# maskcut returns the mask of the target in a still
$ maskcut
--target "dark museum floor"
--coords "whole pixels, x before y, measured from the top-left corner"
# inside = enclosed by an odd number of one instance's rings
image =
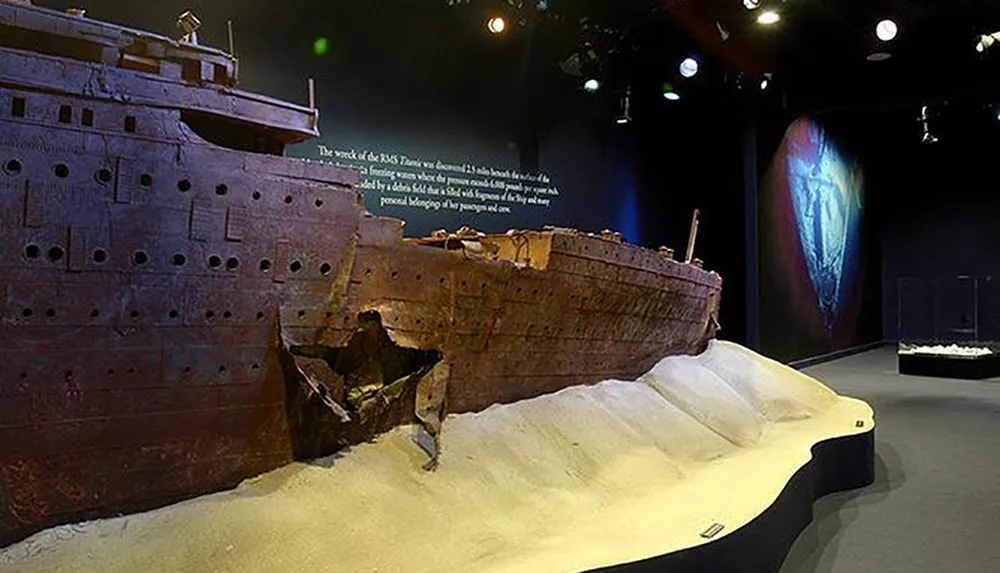
[[[977,573],[997,570],[1000,557],[1000,379],[982,382],[901,376],[896,373],[895,348],[885,348],[814,367],[805,370],[841,393],[868,401],[877,412],[876,483],[866,490],[832,495],[816,502],[814,522],[804,531],[795,544],[780,573],[920,573],[924,572]]]

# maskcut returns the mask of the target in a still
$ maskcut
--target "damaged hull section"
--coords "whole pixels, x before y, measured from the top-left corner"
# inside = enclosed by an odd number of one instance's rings
[[[437,464],[441,422],[448,413],[475,412],[496,404],[532,398],[574,385],[638,377],[667,355],[699,353],[716,332],[722,282],[719,276],[653,251],[596,236],[561,230],[404,241],[399,220],[369,217],[362,220],[345,291],[337,295],[338,304],[329,308],[327,325],[322,329],[287,327],[281,332],[299,384],[290,386],[289,419],[298,417],[292,432],[309,445],[295,450],[302,457],[326,455],[405,423],[419,422],[435,441],[429,468]],[[372,392],[362,417],[353,394],[366,387]],[[381,365],[369,357],[382,355]]]

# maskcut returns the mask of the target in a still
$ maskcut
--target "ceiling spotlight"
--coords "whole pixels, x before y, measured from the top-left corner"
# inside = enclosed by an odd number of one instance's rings
[[[781,17],[778,13],[772,10],[768,10],[760,14],[756,21],[762,25],[771,25],[775,24],[780,21]]]
[[[670,101],[677,101],[681,99],[680,94],[675,91],[673,85],[668,82],[663,84],[662,90],[664,98]]]
[[[761,0],[743,0],[743,4],[746,9],[751,11],[759,8],[761,4]]]
[[[879,22],[876,27],[876,35],[878,39],[884,42],[889,42],[896,38],[898,31],[898,25],[892,20],[887,19]]]
[[[689,57],[682,61],[679,68],[681,75],[686,78],[690,78],[694,76],[698,73],[699,67],[697,60]]]
[[[588,79],[583,86],[585,91],[593,93],[599,90],[600,86],[600,82],[596,79]]]
[[[497,35],[502,34],[506,30],[507,26],[506,20],[503,17],[497,16],[491,18],[488,22],[487,27],[490,32]]]

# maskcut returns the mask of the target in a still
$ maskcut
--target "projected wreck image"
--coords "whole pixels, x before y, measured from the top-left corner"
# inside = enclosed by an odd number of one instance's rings
[[[840,148],[835,140],[821,125],[810,119],[800,118],[788,126],[760,192],[760,291],[762,314],[760,333],[762,346],[790,360],[816,353],[832,351],[853,343],[863,287],[864,231],[864,177],[860,164]]]
[[[853,277],[846,272],[851,258],[856,256],[860,246],[860,222],[862,206],[863,175],[860,169],[849,165],[821,127],[806,120],[799,120],[791,126],[786,136],[787,153],[786,157],[788,186],[793,205],[798,236],[825,330],[831,335],[836,325],[846,288]]]

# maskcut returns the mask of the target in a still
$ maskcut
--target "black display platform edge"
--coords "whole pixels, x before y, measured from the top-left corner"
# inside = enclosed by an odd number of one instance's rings
[[[1000,376],[1000,354],[993,354],[982,356],[959,356],[916,354],[902,354],[898,355],[898,370],[900,374],[918,376],[942,378],[974,380],[983,380]]]
[[[813,506],[816,500],[832,493],[865,487],[874,483],[874,428],[866,433],[823,441],[812,447],[812,460],[795,473],[775,502],[759,516],[739,530],[708,544],[636,562],[591,570],[586,573],[774,573],[780,570],[793,544],[801,533],[813,520]]]

